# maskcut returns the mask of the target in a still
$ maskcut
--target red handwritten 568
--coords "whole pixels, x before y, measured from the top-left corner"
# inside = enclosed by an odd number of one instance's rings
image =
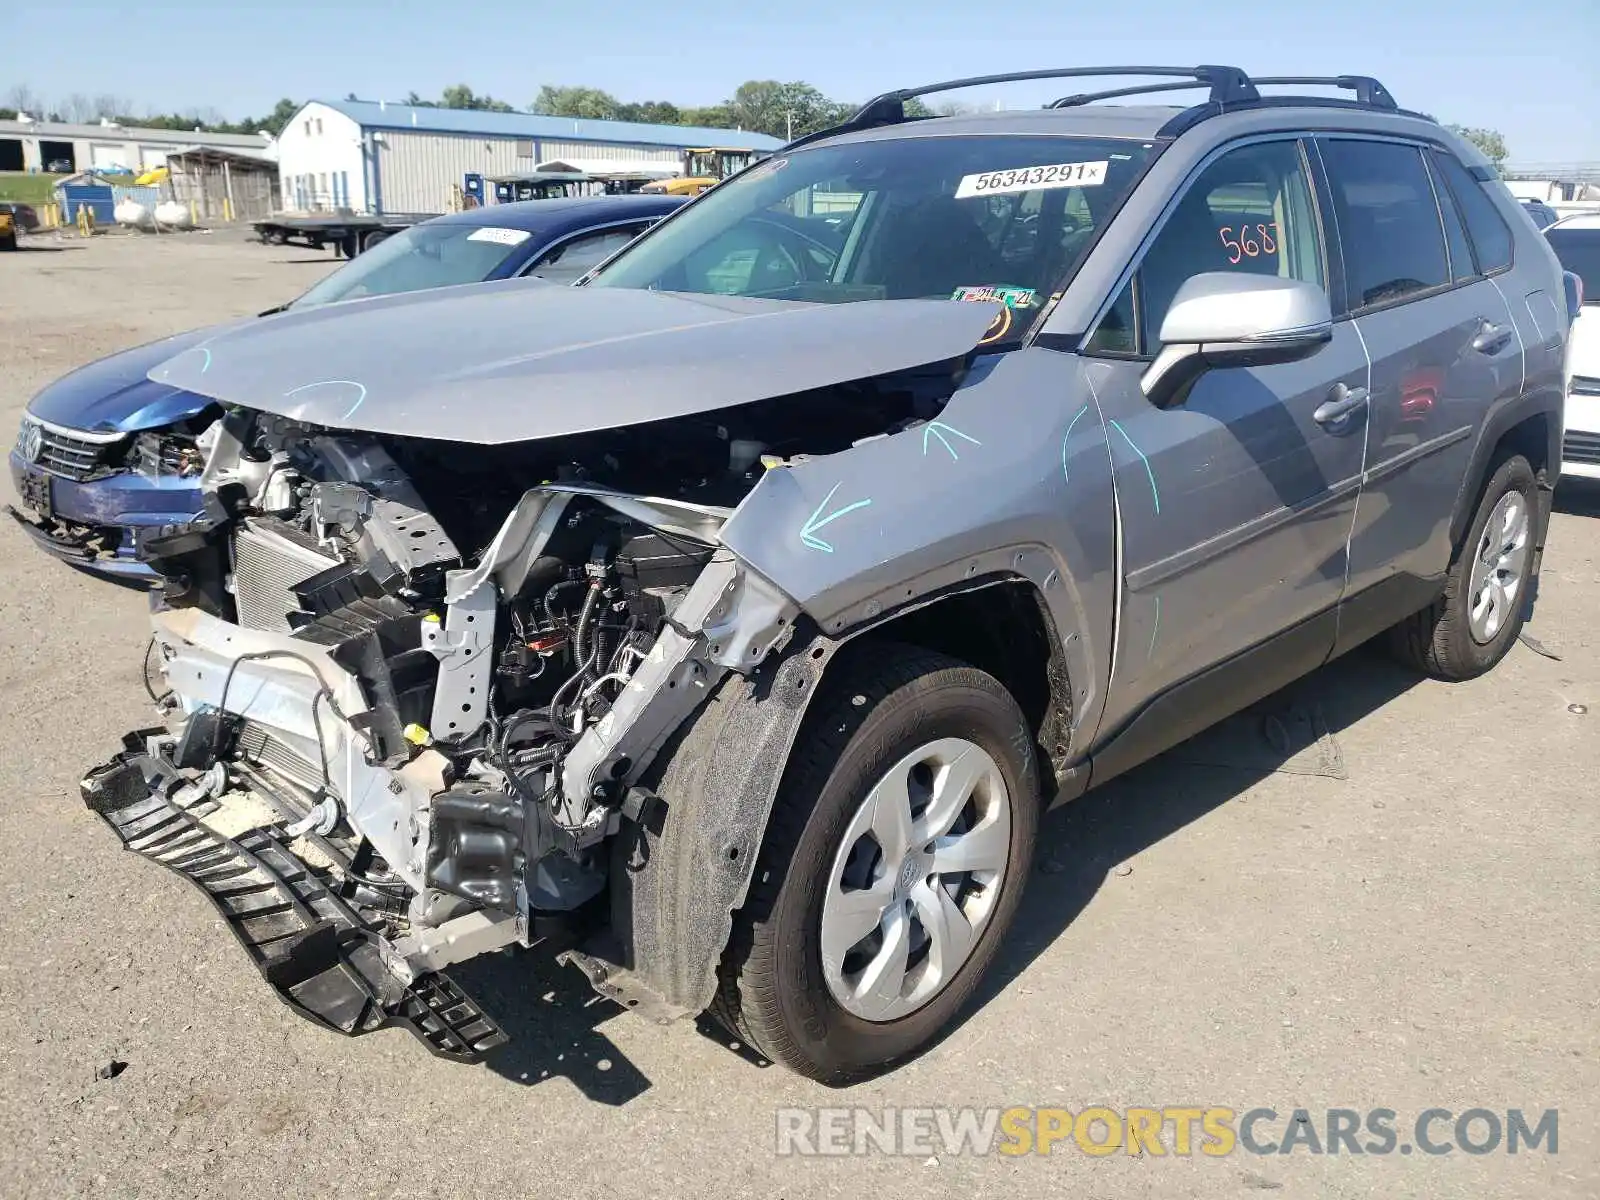
[[[1274,255],[1277,251],[1277,222],[1240,226],[1238,239],[1233,238],[1233,226],[1222,227],[1218,233],[1224,245],[1228,250],[1230,263],[1237,264],[1245,257],[1256,257],[1262,254]]]

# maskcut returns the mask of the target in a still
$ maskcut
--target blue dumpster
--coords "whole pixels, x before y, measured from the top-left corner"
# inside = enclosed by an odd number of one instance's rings
[[[97,226],[108,227],[114,225],[114,211],[115,203],[112,186],[79,184],[75,185],[65,185],[57,189],[62,204],[64,220],[69,224],[76,224],[79,208],[88,207],[92,213]]]

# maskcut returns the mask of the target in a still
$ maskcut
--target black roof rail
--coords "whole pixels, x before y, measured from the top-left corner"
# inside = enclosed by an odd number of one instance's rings
[[[941,92],[1002,83],[1049,79],[1142,76],[1179,78],[1188,81],[1183,86],[1210,86],[1214,102],[1233,102],[1258,98],[1258,94],[1243,69],[1229,66],[1203,65],[1194,67],[1154,66],[1104,66],[1059,68],[962,78],[887,92],[868,102],[851,120],[873,119],[890,123],[904,119],[903,105],[906,100]]]
[[[1075,94],[1059,98],[1045,107],[1052,109],[1059,109],[1084,105],[1100,100],[1181,90],[1188,90],[1208,85],[1198,81],[1189,80],[1173,83],[1138,85],[1122,88]]]
[[[1327,86],[1356,92],[1356,102],[1362,105],[1392,111],[1398,111],[1398,106],[1384,85],[1374,78],[1366,76],[1343,75],[1334,77],[1298,76],[1262,77],[1252,80],[1259,85]]]
[[[904,107],[907,100],[939,92],[1003,83],[1062,78],[1097,78],[1123,75],[1174,79],[1179,82],[1149,83],[1061,97],[1046,107],[1053,108],[1074,107],[1101,100],[1206,87],[1211,91],[1206,101],[1183,110],[1164,125],[1158,135],[1172,138],[1211,116],[1243,108],[1303,106],[1349,108],[1431,119],[1422,114],[1399,108],[1389,91],[1374,77],[1355,75],[1328,76],[1272,76],[1252,78],[1240,68],[1222,65],[1202,65],[1194,67],[1144,66],[1071,67],[968,77],[887,92],[871,99],[848,120],[836,126],[806,135],[785,145],[784,151],[834,135],[925,118],[908,117]],[[1303,85],[1332,87],[1354,92],[1354,99],[1310,96],[1261,96],[1257,85]]]
[[[960,78],[886,92],[870,100],[848,120],[836,126],[794,139],[785,146],[785,150],[838,134],[909,121],[903,106],[908,100],[935,93],[995,84],[1050,79],[1107,77],[1122,75],[1178,78],[1187,81],[1181,84],[1156,85],[1122,90],[1114,94],[1134,94],[1147,90],[1175,90],[1180,87],[1206,86],[1211,88],[1211,102],[1232,104],[1258,99],[1259,95],[1245,72],[1241,68],[1218,65],[1202,65],[1197,67],[1132,66],[1068,67]]]

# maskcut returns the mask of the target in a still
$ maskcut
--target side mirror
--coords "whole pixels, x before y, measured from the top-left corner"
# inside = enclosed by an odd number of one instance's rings
[[[1313,284],[1275,277],[1214,272],[1193,276],[1180,287],[1159,330],[1162,349],[1140,380],[1143,392],[1156,407],[1171,408],[1183,402],[1194,382],[1209,369],[1260,366],[1297,361],[1311,356],[1332,340],[1332,316],[1326,292]]]

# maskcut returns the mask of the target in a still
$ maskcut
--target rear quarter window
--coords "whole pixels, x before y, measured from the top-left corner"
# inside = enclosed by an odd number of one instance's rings
[[[1513,237],[1509,227],[1482,183],[1475,179],[1454,155],[1441,151],[1433,151],[1434,161],[1459,206],[1473,246],[1479,273],[1488,274],[1510,266],[1513,258]]]

